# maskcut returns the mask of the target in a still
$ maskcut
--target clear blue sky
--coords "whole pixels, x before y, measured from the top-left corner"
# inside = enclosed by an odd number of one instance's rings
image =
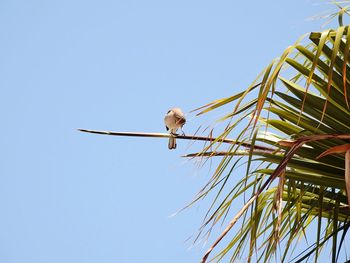
[[[197,246],[190,249],[191,243],[185,240],[197,231],[206,208],[204,203],[174,217],[169,216],[190,201],[210,175],[206,169],[198,170],[194,163],[185,161],[179,156],[192,151],[188,142],[179,142],[177,151],[168,151],[166,139],[121,138],[78,133],[77,128],[123,131],[164,132],[163,116],[171,106],[180,106],[186,112],[217,98],[228,96],[245,88],[268,63],[305,32],[320,30],[322,21],[305,21],[310,17],[332,7],[321,2],[303,0],[285,1],[221,1],[185,0],[169,1],[159,0],[99,1],[71,0],[49,1],[1,0],[0,5],[0,102],[1,118],[0,155],[1,159],[0,188],[0,262],[8,263],[145,262],[198,262],[207,247]],[[190,133],[196,130],[200,122],[190,116],[184,131]]]

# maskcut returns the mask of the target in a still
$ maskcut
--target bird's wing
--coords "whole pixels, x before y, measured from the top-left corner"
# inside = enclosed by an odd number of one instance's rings
[[[175,113],[174,115],[176,124],[185,124],[186,120],[184,116],[182,115],[177,114]]]

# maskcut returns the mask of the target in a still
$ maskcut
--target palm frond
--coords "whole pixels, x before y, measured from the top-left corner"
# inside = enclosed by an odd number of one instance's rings
[[[307,39],[300,39],[284,51],[281,57],[271,62],[247,90],[226,98],[215,101],[197,109],[198,115],[207,114],[216,109],[228,105],[233,109],[220,120],[225,128],[217,140],[200,152],[189,154],[185,157],[222,158],[211,180],[202,190],[203,195],[197,200],[205,197],[209,192],[219,189],[211,206],[201,232],[207,233],[220,222],[225,222],[226,217],[230,216],[230,208],[237,199],[244,194],[249,195],[249,199],[226,225],[225,229],[212,245],[201,260],[205,263],[218,244],[229,238],[224,248],[213,257],[216,261],[228,256],[232,262],[243,257],[249,262],[255,259],[267,262],[278,255],[282,262],[288,261],[295,252],[293,248],[300,238],[307,238],[311,245],[292,260],[300,261],[313,256],[316,261],[328,240],[332,239],[332,260],[336,262],[350,223],[350,211],[349,207],[350,177],[350,123],[349,95],[350,91],[350,26],[343,26],[343,15],[348,12],[348,7],[341,8],[339,17],[340,27],[310,34],[308,43],[302,44]],[[234,179],[231,173],[242,161],[247,168],[231,191],[223,191]],[[241,127],[237,137],[242,144],[235,144],[226,149],[222,150],[223,145],[219,141],[227,138],[237,131],[237,127]],[[230,232],[241,218],[242,226],[234,233]],[[247,149],[240,149],[244,142],[252,146]],[[257,145],[269,148],[269,151],[253,147]],[[311,235],[306,234],[312,227],[316,229]],[[277,252],[284,245],[283,252]]]

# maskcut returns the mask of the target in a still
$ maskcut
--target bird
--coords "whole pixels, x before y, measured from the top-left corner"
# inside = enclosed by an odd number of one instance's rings
[[[179,108],[173,108],[169,110],[165,116],[164,121],[166,128],[166,130],[170,132],[171,135],[174,135],[169,138],[168,148],[171,149],[176,149],[176,139],[175,135],[177,130],[180,129],[182,130],[182,128],[186,122],[186,119],[181,109]]]

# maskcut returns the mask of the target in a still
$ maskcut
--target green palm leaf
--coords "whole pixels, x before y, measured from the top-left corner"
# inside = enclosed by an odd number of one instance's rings
[[[350,30],[349,26],[343,26],[343,16],[349,7],[342,7],[339,13],[340,27],[309,34],[309,42],[303,45],[299,40],[285,50],[279,59],[273,60],[247,90],[229,97],[217,100],[198,109],[198,115],[207,114],[216,109],[232,103],[231,110],[221,120],[225,128],[221,135],[201,152],[187,155],[189,157],[222,158],[211,180],[202,191],[197,200],[203,198],[212,191],[218,190],[207,214],[201,233],[207,233],[220,222],[228,225],[205,255],[202,262],[206,260],[219,243],[226,242],[225,247],[214,256],[215,261],[228,257],[233,261],[244,258],[249,262],[253,260],[268,262],[277,255],[281,261],[300,261],[313,256],[316,262],[324,246],[331,239],[332,262],[336,261],[345,242],[350,222],[350,213],[345,176],[350,168],[346,168],[345,164],[350,158],[340,151],[340,145],[348,145],[350,141],[350,112],[349,105],[350,83]],[[222,151],[222,139],[229,137],[240,126],[237,141],[251,144],[251,149],[241,151],[240,145],[231,147]],[[230,207],[243,195],[250,197],[235,216],[230,214]],[[293,260],[293,248],[301,237],[308,239],[311,245],[304,251],[298,250]],[[232,174],[241,164],[245,164],[247,172],[238,179]],[[270,151],[258,150],[253,147],[257,143],[269,147]],[[238,220],[242,224],[237,230],[234,226]],[[317,229],[310,235],[305,234],[311,229]],[[233,218],[229,223],[224,220],[230,216]],[[231,180],[235,180],[233,188]],[[282,251],[277,250],[283,246]]]

